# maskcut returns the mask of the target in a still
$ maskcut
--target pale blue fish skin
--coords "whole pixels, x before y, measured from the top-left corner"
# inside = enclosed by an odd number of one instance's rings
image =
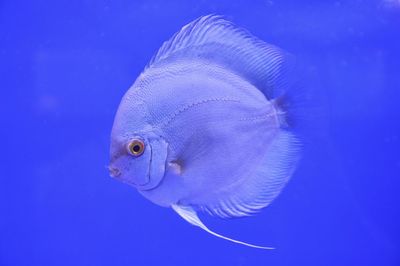
[[[280,49],[263,42],[218,16],[205,16],[186,26],[162,47],[122,99],[115,118],[111,138],[111,174],[120,180],[136,187],[141,194],[158,205],[172,207],[188,221],[203,228],[201,222],[184,216],[192,210],[194,216],[197,210],[203,210],[221,217],[235,217],[249,215],[268,205],[279,193],[294,171],[299,154],[298,141],[288,129],[285,120],[287,113],[277,104],[276,97],[284,97],[283,84],[285,79],[283,71],[286,54]],[[137,157],[128,153],[126,147],[132,139],[139,139],[144,142],[144,153]],[[179,206],[186,209],[180,213]]]

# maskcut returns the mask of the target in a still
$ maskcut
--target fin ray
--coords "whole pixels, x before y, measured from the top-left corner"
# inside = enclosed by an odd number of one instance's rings
[[[250,244],[245,242],[226,237],[210,230],[209,228],[202,223],[194,209],[188,206],[183,206],[175,204],[174,203],[171,207],[185,220],[191,224],[197,226],[201,228],[207,232],[219,238],[220,238],[239,244],[254,248],[263,249],[275,249],[272,247],[268,247]]]
[[[273,99],[281,95],[285,90],[287,86],[288,77],[288,71],[292,65],[292,56],[275,46],[264,42],[254,36],[244,29],[236,26],[236,25],[220,16],[214,15],[208,15],[199,18],[188,24],[175,34],[172,38],[165,42],[158,51],[152,58],[146,68],[147,69],[165,63],[186,59],[199,59],[218,64],[226,68],[231,70],[251,83],[259,89],[269,99]]]
[[[227,218],[247,216],[251,215],[268,206],[279,194],[286,184],[296,167],[299,156],[300,148],[299,143],[292,133],[281,129],[274,141],[265,153],[264,157],[259,166],[253,173],[249,173],[249,176],[243,179],[242,182],[218,192],[218,197],[213,197],[211,201],[200,204],[197,207],[215,216],[223,218]]]

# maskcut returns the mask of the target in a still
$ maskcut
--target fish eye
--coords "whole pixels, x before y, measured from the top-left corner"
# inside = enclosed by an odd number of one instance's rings
[[[138,139],[134,139],[136,140],[133,140],[128,144],[127,149],[130,154],[137,157],[143,154],[145,147],[144,142]]]

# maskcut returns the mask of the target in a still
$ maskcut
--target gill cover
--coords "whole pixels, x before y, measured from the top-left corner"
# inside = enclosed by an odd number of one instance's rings
[[[150,138],[146,146],[143,154],[138,159],[149,152],[148,163],[144,162],[143,164],[148,166],[148,171],[147,180],[142,181],[146,181],[137,187],[140,190],[147,190],[152,189],[158,186],[162,180],[164,176],[165,172],[165,168],[167,156],[167,143],[163,139],[157,138]]]

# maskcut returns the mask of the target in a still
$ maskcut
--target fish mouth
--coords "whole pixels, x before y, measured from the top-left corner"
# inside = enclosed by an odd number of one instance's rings
[[[117,178],[121,175],[121,171],[117,168],[116,167],[108,166],[109,174],[112,178]]]
[[[150,178],[148,177],[146,182],[141,184],[139,183],[135,183],[135,182],[123,177],[122,174],[122,173],[118,168],[110,165],[107,167],[109,171],[109,174],[112,178],[117,179],[117,180],[132,186],[137,187],[147,186],[150,182]]]

